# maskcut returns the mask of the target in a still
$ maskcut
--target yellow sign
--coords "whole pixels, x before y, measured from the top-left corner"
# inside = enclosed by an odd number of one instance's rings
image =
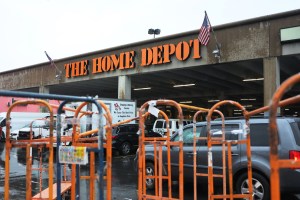
[[[84,165],[88,163],[88,154],[86,150],[86,147],[65,146],[59,146],[59,161],[60,163],[75,164],[82,164]]]

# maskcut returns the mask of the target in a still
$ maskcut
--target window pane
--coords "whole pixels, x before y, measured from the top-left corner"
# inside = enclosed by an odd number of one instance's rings
[[[157,121],[156,124],[156,128],[162,128],[163,126],[163,121]]]
[[[300,122],[296,123],[297,122],[294,122],[290,123],[295,139],[296,144],[299,146],[300,146],[300,128],[299,130],[300,126]]]
[[[163,124],[163,128],[166,129],[166,121],[164,121]]]
[[[269,146],[268,126],[268,124],[250,124],[250,132],[251,146]]]
[[[133,133],[138,131],[138,126],[137,126],[131,125],[133,126],[128,126],[128,132],[129,132]]]
[[[183,143],[186,145],[192,145],[193,143],[193,139],[194,135],[193,131],[193,127],[190,127],[183,130]],[[196,137],[199,137],[202,127],[197,127],[196,130]],[[179,141],[179,135],[177,134],[174,139],[174,141]]]
[[[120,127],[119,132],[127,132],[127,126],[120,126],[119,129]]]
[[[225,140],[238,140],[238,135],[243,132],[239,129],[239,125],[237,124],[226,124],[225,127]],[[220,125],[212,125],[211,128],[211,137],[222,137],[222,126]],[[219,145],[221,145],[220,143]]]
[[[6,126],[6,119],[5,119],[1,122],[0,126],[2,127]]]

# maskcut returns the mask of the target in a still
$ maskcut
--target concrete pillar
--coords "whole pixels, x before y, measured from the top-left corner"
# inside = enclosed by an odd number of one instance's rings
[[[86,118],[87,123],[86,124],[86,131],[88,131],[92,130],[92,115],[87,115]],[[88,103],[87,106],[87,111],[92,111],[93,107],[93,104],[92,103]]]
[[[270,57],[268,58],[264,58],[263,62],[264,82],[264,106],[265,106],[269,105],[274,93],[279,86],[280,84],[280,69],[279,62],[277,57]],[[278,112],[280,112],[280,109],[278,109]]]
[[[45,94],[49,94],[50,92],[50,91],[49,87],[45,86],[40,86],[39,89],[39,93]]]
[[[50,91],[49,87],[41,85],[39,88],[39,93],[44,94],[49,94],[50,92]],[[40,112],[49,112],[49,111],[46,107],[42,106],[40,106]]]
[[[131,78],[129,76],[123,75],[125,76],[119,76],[118,79],[118,99],[131,99]]]

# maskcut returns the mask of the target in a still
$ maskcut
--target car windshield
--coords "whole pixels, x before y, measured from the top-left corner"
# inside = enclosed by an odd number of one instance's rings
[[[46,126],[46,125],[45,121],[37,120],[39,121],[34,121],[32,125],[33,128],[41,128]]]
[[[30,124],[27,124],[22,127],[22,128],[26,128],[30,127]]]
[[[47,123],[43,120],[37,120],[32,123],[26,124],[26,125],[21,128],[30,128],[31,124],[32,124],[32,128],[46,128],[47,127]]]

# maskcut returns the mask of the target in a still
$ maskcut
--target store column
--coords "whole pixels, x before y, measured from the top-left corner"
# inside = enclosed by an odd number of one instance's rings
[[[49,87],[41,85],[39,88],[39,93],[42,94],[49,94],[50,92],[50,91]],[[40,108],[40,112],[49,112],[49,111],[46,107],[42,106]]]
[[[280,69],[279,62],[277,57],[270,57],[268,58],[264,58],[263,62],[264,82],[264,106],[268,106],[269,105],[274,93],[279,86],[280,84]],[[280,113],[280,109],[279,108],[277,112]]]
[[[123,76],[119,76],[118,79],[118,99],[131,99],[131,78],[129,76],[125,76],[125,75]]]
[[[42,94],[49,94],[50,92],[49,87],[45,86],[43,86],[43,85],[39,87],[39,93]]]

